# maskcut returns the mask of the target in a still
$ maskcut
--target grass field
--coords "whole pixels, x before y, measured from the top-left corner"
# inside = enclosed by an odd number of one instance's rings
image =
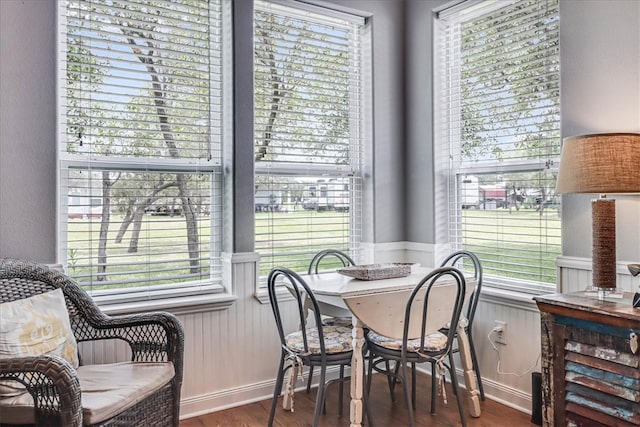
[[[464,247],[477,253],[483,262],[485,273],[551,283],[555,282],[555,258],[560,254],[561,238],[558,215],[556,209],[549,209],[541,215],[533,210],[508,211],[504,210],[463,210]],[[184,217],[152,216],[146,214],[140,232],[137,252],[129,252],[131,226],[120,243],[115,242],[122,217],[114,215],[107,239],[107,278],[109,282],[127,282],[117,286],[138,286],[151,281],[157,284],[194,280],[209,276],[210,236],[207,217],[202,218],[199,230],[201,270],[197,275],[188,266],[186,230]],[[266,275],[272,265],[285,265],[298,271],[305,271],[313,254],[324,248],[346,248],[349,240],[349,212],[323,212],[300,210],[286,213],[256,213],[256,251],[263,252],[270,251],[275,254],[272,264],[263,264],[261,274]],[[95,290],[97,273],[98,251],[100,220],[77,219],[69,221],[68,233],[69,247],[68,256],[69,272],[81,282],[88,282],[93,276]],[[151,272],[139,270],[139,265],[151,262]]]
[[[187,234],[184,216],[157,216],[145,215],[141,226],[136,252],[129,252],[133,227],[130,225],[121,242],[117,244],[116,239],[122,219],[122,215],[112,215],[110,226],[106,241],[107,269],[107,280],[113,284],[118,283],[119,287],[131,287],[145,285],[151,282],[155,284],[164,284],[209,278],[210,232],[208,217],[201,218],[198,230],[201,266],[199,272],[195,273],[189,267],[189,259],[187,245]],[[100,220],[75,219],[69,221],[68,232],[69,249],[67,253],[70,274],[83,285],[93,280],[93,289],[105,287],[98,281],[98,253]],[[151,263],[151,269],[140,269],[141,264]]]
[[[482,261],[485,274],[550,283],[555,283],[556,270],[555,263],[556,257],[561,254],[561,229],[557,209],[546,209],[542,214],[532,209],[511,210],[500,209],[487,211],[463,210],[464,237],[463,244],[466,249],[476,252]]]

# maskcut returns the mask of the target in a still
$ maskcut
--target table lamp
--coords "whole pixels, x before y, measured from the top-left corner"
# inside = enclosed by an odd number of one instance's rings
[[[599,198],[592,201],[592,280],[593,290],[603,297],[616,291],[616,241],[615,218],[615,200],[606,197],[612,194],[640,193],[640,133],[606,133],[568,137],[564,139],[556,188],[556,193],[583,193],[600,194]]]

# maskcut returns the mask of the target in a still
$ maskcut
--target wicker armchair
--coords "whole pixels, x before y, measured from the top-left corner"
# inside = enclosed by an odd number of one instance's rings
[[[124,340],[129,344],[132,356],[130,365],[134,367],[169,366],[174,374],[165,381],[158,381],[147,394],[119,398],[119,405],[124,406],[121,413],[108,415],[108,419],[93,419],[94,423],[87,423],[87,415],[83,417],[85,396],[82,392],[82,365],[76,371],[68,361],[57,355],[0,359],[0,380],[13,380],[23,384],[33,399],[34,408],[31,423],[37,425],[79,426],[83,425],[178,426],[180,395],[183,373],[184,336],[182,327],[175,317],[168,313],[154,313],[113,317],[105,315],[94,303],[89,295],[67,276],[38,263],[14,259],[1,259],[0,264],[0,303],[15,301],[61,288],[64,295],[72,331],[78,343],[86,341],[112,339]],[[116,375],[123,364],[83,366],[89,369],[103,369],[103,375]],[[0,425],[7,421],[7,408],[0,403]],[[135,402],[132,407],[127,402]]]

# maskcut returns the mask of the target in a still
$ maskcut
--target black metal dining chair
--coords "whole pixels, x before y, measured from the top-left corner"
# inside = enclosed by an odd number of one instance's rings
[[[328,262],[334,261],[332,265],[336,265],[339,267],[344,267],[356,265],[354,261],[349,255],[342,251],[335,249],[326,249],[317,253],[312,259],[309,265],[308,270],[308,274],[317,274],[321,272],[320,266],[323,261],[327,262],[327,258],[332,260]],[[337,261],[338,263],[334,262]]]
[[[346,253],[337,249],[326,249],[318,252],[312,259],[308,267],[308,274],[318,274],[324,272],[320,265],[327,265],[338,268],[356,265],[354,260]],[[345,316],[341,317],[335,316],[321,315],[323,324],[327,325],[342,326],[352,328],[352,320],[350,316]],[[310,366],[308,371],[307,388],[307,392],[310,392],[314,370],[313,366]],[[342,384],[340,384],[340,394],[342,394]],[[332,269],[329,271],[335,271]]]
[[[351,329],[337,325],[323,325],[317,300],[307,283],[297,274],[291,270],[283,267],[275,267],[269,274],[267,283],[269,297],[281,345],[281,355],[269,418],[268,427],[273,425],[277,401],[282,389],[286,371],[293,368],[292,381],[296,380],[296,372],[306,366],[320,368],[320,378],[315,406],[313,426],[317,426],[319,417],[324,408],[324,404],[327,387],[334,382],[345,382],[349,377],[344,377],[344,367],[351,364],[352,352]],[[328,366],[340,366],[340,374],[337,380],[326,381],[326,371]],[[339,415],[342,415],[342,393],[339,397]],[[289,294],[279,291],[281,286],[287,286]],[[292,304],[290,294],[295,298]]]
[[[462,425],[466,426],[462,401],[460,397],[452,350],[455,337],[455,329],[449,329],[446,334],[440,331],[441,325],[448,323],[453,325],[458,323],[463,307],[466,283],[463,274],[456,268],[448,266],[435,269],[424,277],[411,293],[406,303],[402,336],[382,336],[372,330],[367,333],[365,337],[369,355],[368,371],[365,402],[369,399],[374,363],[393,361],[397,368],[393,370],[386,369],[386,375],[394,377],[394,386],[396,381],[402,384],[409,413],[410,425],[414,425],[413,411],[416,406],[415,375],[415,366],[419,363],[435,363],[438,368],[443,394],[444,392],[444,374],[448,368],[452,386],[457,402]],[[409,391],[409,372],[411,372],[412,387]],[[432,414],[436,412],[432,401]],[[449,364],[445,363],[448,357]],[[432,395],[435,391],[432,386]]]
[[[481,290],[483,279],[483,271],[481,263],[479,259],[473,252],[466,250],[460,250],[450,254],[442,261],[441,266],[458,266],[459,270],[464,270],[460,264],[466,260],[470,260],[473,268],[475,283],[475,288],[466,301],[463,310],[464,314],[460,318],[460,323],[464,328],[468,338],[471,357],[481,399],[484,401],[485,397],[478,361],[473,339],[472,328]],[[460,352],[457,344],[453,347],[453,352]],[[450,325],[440,330],[446,334]],[[432,375],[435,370],[435,364],[432,364]]]

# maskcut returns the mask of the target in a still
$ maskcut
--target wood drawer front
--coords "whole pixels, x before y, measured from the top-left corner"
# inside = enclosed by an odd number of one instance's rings
[[[565,396],[565,416],[568,426],[589,426],[594,425],[617,426],[640,426],[640,356],[631,352],[629,337],[633,330],[595,323],[577,319],[559,316],[555,321],[565,327],[564,366]]]
[[[587,407],[567,402],[565,410],[567,417],[567,426],[572,427],[587,427],[604,426],[627,427],[637,427],[637,424],[630,423],[591,409]]]

